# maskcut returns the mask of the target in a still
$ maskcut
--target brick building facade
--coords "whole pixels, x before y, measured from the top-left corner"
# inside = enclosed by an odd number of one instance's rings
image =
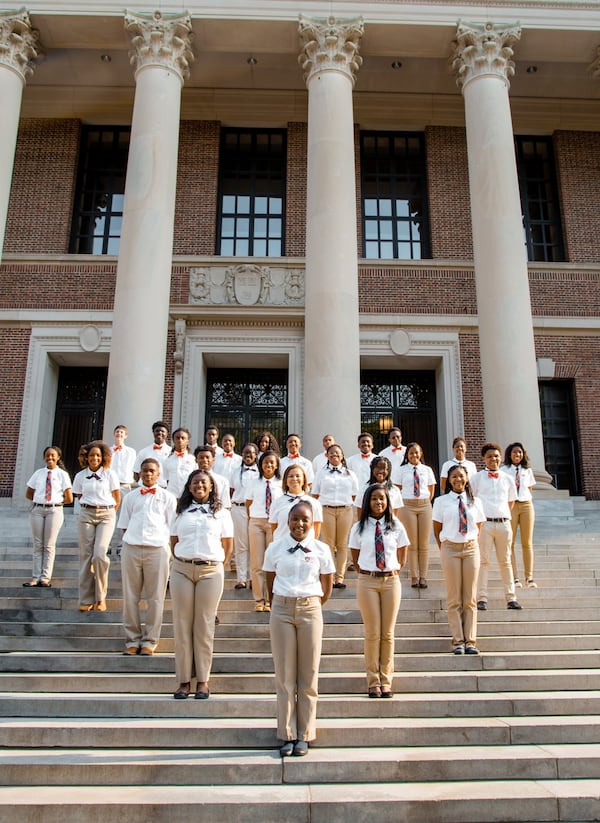
[[[281,111],[275,106],[288,75],[264,74],[274,84],[267,104],[252,85],[243,90],[236,74],[221,106],[204,99],[220,91],[204,87],[200,68],[199,81],[184,89],[179,135],[170,300],[162,416],[175,425],[187,425],[198,441],[218,405],[213,382],[220,376],[246,369],[250,379],[269,383],[269,369],[287,369],[285,428],[302,431],[306,417],[302,293],[306,242],[308,131],[304,91],[293,88]],[[357,84],[354,138],[357,203],[358,277],[361,367],[365,384],[411,385],[414,397],[420,392],[419,375],[430,374],[436,389],[428,425],[418,420],[419,409],[389,405],[396,424],[403,422],[406,439],[429,437],[439,469],[456,434],[466,434],[474,460],[480,443],[495,433],[486,428],[479,347],[478,302],[474,272],[467,136],[460,115],[460,90],[448,94],[446,114],[438,91],[436,112],[422,116],[427,84],[415,89],[416,110],[387,110],[398,96],[385,85],[377,89],[376,72]],[[126,98],[96,102],[105,89],[89,88],[78,112],[60,116],[68,81],[45,77],[42,61],[25,88],[13,169],[0,278],[0,364],[6,432],[18,443],[16,461],[5,460],[0,480],[0,496],[17,498],[43,447],[59,432],[57,417],[66,413],[59,397],[65,370],[106,369],[115,353],[110,345],[118,257],[114,254],[84,253],[73,245],[77,192],[81,187],[86,128],[128,126]],[[557,197],[548,208],[557,210],[563,251],[530,261],[528,268],[535,347],[541,391],[544,446],[551,450],[566,443],[573,460],[569,491],[600,500],[600,436],[596,397],[600,379],[600,214],[600,79],[588,83],[589,98],[572,97],[561,87],[561,117],[548,114],[558,103],[546,90],[534,99],[528,77],[512,115],[515,139],[544,140]],[[252,135],[277,130],[285,142],[283,254],[224,254],[226,188],[222,155],[226,131]],[[367,154],[360,137],[366,133],[416,135],[422,140],[425,195],[419,216],[426,211],[427,253],[411,257],[366,255]],[[378,423],[388,412],[370,407],[366,389],[362,394],[363,426],[373,427],[383,446],[385,431]],[[47,3],[30,3],[31,24],[47,36]],[[98,50],[119,62],[129,45],[124,41]],[[222,426],[244,426],[218,406]],[[253,301],[243,290],[249,283],[262,289]],[[203,16],[191,9],[194,26],[202,30]],[[589,53],[579,67],[583,73],[596,55]],[[510,325],[510,301],[499,308]],[[539,109],[539,127],[526,102]],[[130,97],[135,80],[129,75],[126,94]],[[236,25],[232,13],[222,15],[229,25]],[[565,12],[577,3],[556,3]],[[247,98],[236,111],[232,100]],[[131,323],[141,320],[132,306]],[[423,3],[425,29],[429,3]],[[370,54],[365,40],[365,69]],[[251,424],[261,429],[264,416]],[[521,176],[521,187],[534,185]]]

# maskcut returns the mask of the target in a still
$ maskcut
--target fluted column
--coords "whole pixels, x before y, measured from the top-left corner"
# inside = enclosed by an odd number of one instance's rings
[[[0,100],[1,104],[0,127],[0,260],[2,255],[13,169],[23,89],[28,75],[33,72],[32,61],[38,56],[38,33],[32,29],[27,11],[24,9],[18,12],[0,12]]]
[[[360,427],[360,378],[355,163],[352,91],[356,74],[362,62],[357,50],[363,31],[362,19],[343,21],[331,17],[323,22],[301,17],[299,27],[302,49],[299,59],[308,89],[308,120],[305,321],[304,440],[304,452],[311,453],[319,452],[323,434],[331,431],[347,450],[353,449]]]
[[[115,425],[122,423],[128,425],[132,444],[139,448],[150,437],[152,423],[162,417],[170,292],[181,89],[193,57],[191,50],[191,21],[188,15],[170,16],[155,11],[154,15],[126,14],[125,25],[132,39],[131,63],[134,68],[136,84],[124,202],[124,209],[114,308],[105,418],[105,436],[110,436]]]
[[[453,66],[463,93],[465,108],[475,273],[479,324],[479,336],[486,437],[505,445],[514,440],[521,440],[526,446],[539,480],[551,480],[545,469],[528,273],[509,99],[509,78],[514,72],[512,44],[520,38],[520,28],[500,28],[489,22],[483,24],[459,22],[457,30]]]

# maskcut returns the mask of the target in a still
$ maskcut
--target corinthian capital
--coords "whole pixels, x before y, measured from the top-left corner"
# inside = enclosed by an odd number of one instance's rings
[[[502,78],[509,85],[508,78],[514,75],[513,50],[511,46],[520,39],[521,31],[518,23],[508,28],[503,28],[490,22],[482,23],[469,23],[458,21],[456,37],[453,43],[454,49],[452,67],[456,75],[458,86],[463,87],[474,77],[491,74]]]
[[[302,50],[298,58],[303,70],[306,83],[315,73],[326,70],[335,70],[347,74],[353,83],[363,60],[358,53],[360,40],[364,30],[362,18],[347,20],[337,20],[332,16],[325,20],[313,20],[300,15],[299,32],[302,45]]]
[[[39,33],[33,29],[27,11],[23,9],[18,12],[0,12],[0,65],[4,65],[14,70],[25,83],[27,76],[33,72],[32,61],[39,55]]]
[[[136,74],[144,66],[160,66],[173,71],[181,77],[182,81],[188,78],[190,65],[195,59],[190,45],[193,37],[190,14],[178,15],[164,15],[159,11],[155,11],[153,15],[125,13],[125,26],[132,40],[133,48],[130,53],[130,62]]]

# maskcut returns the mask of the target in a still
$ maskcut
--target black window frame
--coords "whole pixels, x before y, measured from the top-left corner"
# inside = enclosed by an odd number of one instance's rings
[[[118,254],[120,243],[114,244],[116,237],[120,242],[126,175],[130,140],[122,140],[123,135],[131,135],[131,126],[106,126],[90,125],[82,127],[76,187],[70,238],[70,253],[103,255]],[[97,145],[109,144],[109,140],[102,139],[105,134],[111,138],[108,152],[97,151],[97,157],[92,156]],[[104,221],[102,233],[96,231],[99,219]],[[93,135],[100,135],[100,140],[93,144],[91,140]],[[101,251],[94,249],[100,239]],[[120,208],[116,208],[118,195]],[[119,231],[115,231],[119,220]],[[82,229],[87,223],[87,230]]]
[[[424,133],[420,132],[364,130],[360,134],[362,250],[363,259],[383,259],[412,260],[431,259],[430,221],[427,181],[426,146]],[[379,204],[376,208],[377,214],[366,214],[372,208],[366,202],[373,200],[381,202],[390,201],[389,214],[381,214]],[[372,154],[375,158],[374,163],[368,163],[366,142],[373,139],[376,144]],[[416,187],[413,196],[419,205],[419,210],[411,209],[406,189]],[[388,188],[388,196],[372,197],[368,195],[373,186],[378,190]],[[417,162],[413,160],[409,149],[410,143],[418,143]],[[369,237],[369,223],[377,223],[377,238]],[[391,237],[382,237],[383,224],[391,224]],[[384,243],[391,244],[392,255],[380,254]],[[408,202],[407,214],[400,214],[398,208],[399,202]],[[369,244],[378,244],[378,255],[369,254]],[[410,256],[400,254],[401,245],[410,248]],[[388,144],[387,152],[381,151],[378,156],[379,142]],[[404,152],[400,153],[396,151],[400,141],[404,141]],[[417,246],[420,253],[414,253]]]
[[[515,135],[515,147],[525,242],[528,260],[532,262],[565,262],[565,251],[559,195],[552,138],[547,136]],[[533,153],[526,154],[525,147],[529,143],[533,143]]]
[[[287,173],[287,133],[285,129],[237,128],[221,128],[219,167],[218,206],[215,255],[229,257],[285,257],[286,199]],[[263,152],[257,150],[258,142],[265,137],[271,148],[274,136],[280,140],[280,150]],[[232,151],[231,145],[235,139],[238,148],[243,141],[250,146],[250,152]],[[239,210],[237,200],[243,198],[249,198],[248,211]],[[225,200],[227,196],[236,198],[235,208],[231,210],[225,208]],[[265,236],[257,236],[257,221],[265,221]],[[224,235],[225,220],[233,220],[233,232]],[[269,233],[278,220],[280,224],[279,236]],[[258,210],[259,199],[267,199],[266,210]],[[248,220],[247,237],[237,232]],[[268,248],[271,242],[278,242],[278,254]],[[233,242],[233,250],[223,250],[226,241]],[[261,242],[265,243],[264,253],[255,249]],[[247,239],[248,249],[238,251],[238,243],[241,247]],[[271,201],[279,201],[279,211],[276,203]]]

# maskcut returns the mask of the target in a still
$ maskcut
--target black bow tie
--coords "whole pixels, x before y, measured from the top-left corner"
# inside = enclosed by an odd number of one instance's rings
[[[96,480],[100,480],[101,479],[100,476],[95,473],[92,474],[87,476],[86,475],[86,479],[90,479],[95,478]]]
[[[336,467],[332,467],[329,469],[330,473],[336,473],[336,472],[341,474],[342,473],[340,469]]]
[[[244,472],[249,471],[256,471],[258,470],[254,467],[243,467],[243,470]]]
[[[288,552],[292,554],[296,552],[297,550],[301,550],[305,553],[310,553],[310,549],[301,545],[299,542],[297,545],[288,549]]]

